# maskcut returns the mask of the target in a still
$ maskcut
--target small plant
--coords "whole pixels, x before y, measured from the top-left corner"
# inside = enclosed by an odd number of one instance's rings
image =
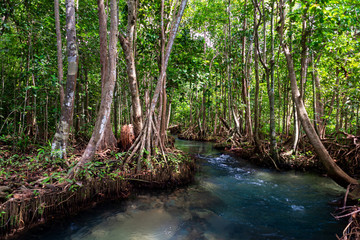
[[[17,139],[16,144],[16,148],[20,151],[22,152],[27,150],[31,142],[30,139],[31,138],[24,133],[22,133],[20,137]]]
[[[34,196],[39,196],[40,195],[39,191],[35,189],[33,192]]]

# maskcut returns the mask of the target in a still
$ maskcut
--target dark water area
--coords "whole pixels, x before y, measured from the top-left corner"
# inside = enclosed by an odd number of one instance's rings
[[[176,140],[176,147],[197,156],[200,167],[196,182],[192,185],[169,192],[156,192],[140,194],[128,200],[101,204],[91,209],[55,223],[42,226],[32,230],[19,239],[56,240],[75,240],[79,239],[90,240],[110,240],[115,239],[146,240],[209,239],[207,240],[257,239],[336,239],[335,233],[340,235],[347,222],[337,221],[329,214],[336,209],[327,203],[341,196],[345,191],[329,179],[313,174],[294,172],[277,172],[252,166],[245,161],[213,149],[211,143]]]

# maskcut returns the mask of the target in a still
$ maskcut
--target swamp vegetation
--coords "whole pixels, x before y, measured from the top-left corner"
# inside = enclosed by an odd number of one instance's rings
[[[185,139],[217,142],[216,146],[233,152],[254,163],[281,171],[285,169],[313,170],[326,175],[347,191],[337,217],[350,219],[341,239],[359,239],[359,219],[357,202],[360,198],[360,115],[360,4],[354,0],[210,0],[172,1],[158,0],[100,0],[96,1],[80,0],[5,0],[0,3],[0,229],[2,236],[44,221],[51,214],[77,211],[78,205],[87,206],[103,198],[128,197],[131,182],[142,182],[161,186],[180,185],[191,181],[195,166],[190,157],[174,148],[174,139],[171,133]]]

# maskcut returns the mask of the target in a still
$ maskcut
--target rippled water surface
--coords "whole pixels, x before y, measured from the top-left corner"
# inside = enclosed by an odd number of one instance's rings
[[[128,200],[103,204],[76,216],[51,225],[32,230],[23,239],[59,239],[107,240],[118,239],[141,240],[210,239],[255,239],[336,239],[335,234],[340,234],[346,223],[337,221],[329,214],[335,209],[327,203],[343,194],[343,190],[330,180],[316,175],[291,172],[280,173],[251,166],[241,159],[236,159],[226,154],[213,150],[210,143],[176,140],[176,146],[180,149],[198,155],[201,170],[194,185],[167,193],[147,193]]]

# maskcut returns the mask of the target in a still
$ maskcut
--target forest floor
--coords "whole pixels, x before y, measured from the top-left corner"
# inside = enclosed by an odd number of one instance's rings
[[[84,167],[77,175],[74,180],[67,177],[68,173],[74,167],[81,156],[83,149],[77,148],[70,149],[69,157],[65,160],[59,159],[53,159],[49,158],[50,146],[40,146],[19,144],[10,138],[0,140],[0,239],[11,236],[39,223],[43,223],[52,218],[76,212],[104,200],[115,198],[125,198],[129,196],[132,188],[171,188],[181,185],[187,184],[192,181],[196,170],[194,159],[180,151],[174,149],[168,153],[167,163],[159,162],[155,164],[153,171],[145,170],[136,174],[133,169],[122,170],[122,159],[125,153],[114,151],[107,151],[97,154],[95,159]]]

